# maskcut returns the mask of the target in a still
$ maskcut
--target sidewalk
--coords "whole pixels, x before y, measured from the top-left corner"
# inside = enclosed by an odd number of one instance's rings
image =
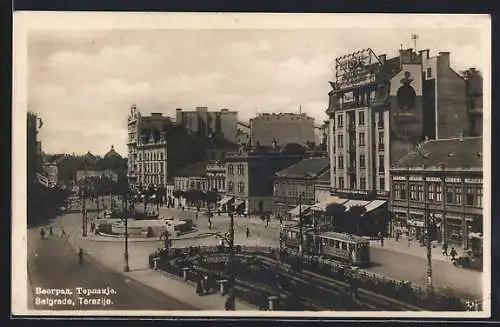
[[[110,242],[105,244],[82,238],[78,225],[69,227],[65,222],[66,232],[69,234],[68,243],[74,248],[76,252],[79,247],[83,248],[87,254],[98,261],[105,266],[121,273],[125,276],[142,284],[148,286],[173,297],[182,302],[187,303],[202,310],[224,310],[226,297],[217,294],[213,294],[200,297],[196,294],[194,285],[186,283],[177,277],[167,274],[163,272],[150,269],[148,265],[148,258],[150,253],[156,249],[158,245],[144,243],[129,247],[129,263],[130,271],[126,273],[123,270],[123,244],[118,242]],[[253,311],[258,310],[258,308],[237,299],[236,304],[237,310],[248,311]]]
[[[427,249],[425,246],[421,246],[418,241],[409,241],[405,238],[403,238],[398,241],[392,238],[384,238],[384,244],[382,247],[379,240],[370,240],[370,247],[383,249],[391,251],[419,257],[427,259]],[[433,241],[431,250],[432,252],[432,260],[446,262],[451,263],[451,256],[444,256],[442,253],[442,245],[441,245]],[[454,247],[457,252],[457,258],[463,251],[463,249],[458,247]],[[451,247],[448,248],[448,254],[451,250]]]

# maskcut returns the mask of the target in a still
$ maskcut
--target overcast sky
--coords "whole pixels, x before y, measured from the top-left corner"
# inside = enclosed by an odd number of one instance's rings
[[[480,31],[473,29],[440,29],[421,30],[408,29],[390,30],[363,29],[353,30],[330,29],[306,30],[149,30],[45,32],[30,32],[28,40],[28,109],[39,113],[44,123],[40,136],[44,152],[52,153],[66,152],[104,154],[112,144],[121,155],[126,155],[126,120],[130,105],[135,103],[143,114],[162,112],[166,115],[173,115],[176,108],[192,109],[197,106],[207,106],[213,110],[227,108],[239,111],[239,119],[246,121],[258,112],[298,112],[299,106],[319,123],[326,118],[325,111],[328,99],[329,82],[334,76],[333,62],[335,57],[370,46],[378,54],[386,53],[390,57],[395,56],[402,43],[404,47],[412,47],[411,33],[418,33],[417,49],[431,49],[432,56],[441,51],[451,51],[451,65],[458,71],[471,67],[482,68],[481,59]]]

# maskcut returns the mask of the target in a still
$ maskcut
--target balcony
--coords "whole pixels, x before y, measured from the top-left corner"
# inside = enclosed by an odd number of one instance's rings
[[[385,171],[384,167],[380,167],[377,169],[379,174],[384,174],[385,172]]]
[[[350,165],[352,166],[348,166],[347,169],[347,173],[350,174],[355,174],[356,172],[356,166],[354,165]]]

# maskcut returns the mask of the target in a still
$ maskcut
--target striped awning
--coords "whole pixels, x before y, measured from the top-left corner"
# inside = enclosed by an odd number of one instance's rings
[[[376,209],[382,206],[388,202],[384,200],[374,200],[370,202],[365,206],[366,210],[367,213]]]
[[[370,201],[358,200],[349,200],[346,202],[342,204],[346,207],[346,211],[349,211],[352,207],[357,206],[359,206],[364,207],[370,203]]]
[[[219,201],[219,205],[224,205],[231,201],[234,198],[230,196],[225,196],[224,198]]]
[[[328,205],[335,204],[343,204],[347,202],[349,200],[335,196],[330,196],[329,198],[313,205],[310,210],[325,212]]]
[[[235,209],[245,204],[245,201],[244,200],[236,199],[234,203],[234,207]]]
[[[308,212],[310,210],[311,206],[303,204],[301,205],[299,205],[292,209],[288,211],[289,214],[293,216],[299,216],[301,213],[304,214]]]

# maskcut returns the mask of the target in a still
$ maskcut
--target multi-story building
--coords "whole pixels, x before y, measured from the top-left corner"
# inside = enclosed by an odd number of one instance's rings
[[[178,173],[174,178],[174,182],[176,190],[179,190],[184,192],[192,190],[207,191],[209,190],[209,186],[208,181],[206,175],[206,168],[205,164],[201,163],[194,164],[190,164],[180,171]]]
[[[40,118],[34,113],[28,112],[27,117],[27,179],[28,185],[36,181],[37,177],[37,173],[39,172],[41,164],[41,144],[38,140],[38,129],[40,122]]]
[[[387,59],[385,55],[377,56],[370,48],[336,58],[336,82],[331,82],[332,90],[329,94],[330,100],[327,112],[330,117],[330,129],[331,185],[334,192],[348,198],[355,197],[367,201],[377,198],[382,201],[388,200],[390,185],[389,171],[391,164],[406,154],[414,144],[427,138],[431,139],[456,137],[461,133],[467,133],[468,121],[465,80],[450,67],[450,53],[441,51],[438,56],[430,57],[429,50],[415,52],[411,49],[401,49],[398,57]]]
[[[273,185],[274,173],[283,169],[301,160],[304,156],[304,152],[300,153],[286,150],[287,146],[281,149],[277,148],[269,148],[260,146],[250,149],[241,149],[236,153],[231,153],[226,156],[226,196],[220,202],[222,210],[229,202],[238,212],[249,214],[264,213],[268,213],[272,212],[273,204]]]
[[[437,228],[431,232],[433,239],[453,245],[468,247],[468,237],[470,233],[483,233],[483,180],[482,137],[470,137],[425,141],[396,162],[391,170],[391,181],[392,185],[391,200],[391,210],[393,214],[392,232],[399,230],[408,231],[410,236],[419,239],[424,233],[426,216],[435,221]]]
[[[42,165],[42,169],[44,173],[44,174],[48,179],[48,183],[51,185],[57,185],[59,181],[58,168],[58,167],[57,163],[51,162],[49,163],[43,163]]]
[[[173,123],[169,117],[165,117],[160,113],[152,113],[151,116],[142,116],[135,106],[132,105],[128,119],[128,131],[129,135],[128,148],[128,172],[129,184],[131,188],[144,187],[151,185],[162,186],[166,187],[168,181],[173,181],[173,177],[188,164],[199,162],[205,160],[206,152],[205,154],[206,142],[195,135],[191,135],[186,128]]]
[[[184,111],[180,108],[176,109],[176,124],[184,127],[189,131],[201,137],[206,137],[214,133],[218,134],[222,134],[225,138],[234,143],[238,143],[238,134],[237,130],[238,118],[238,112],[227,109],[222,109],[219,111],[208,111],[208,107],[196,107],[195,111]]]
[[[252,145],[270,146],[276,143],[280,146],[290,143],[296,143],[304,146],[315,142],[315,134],[314,119],[305,114],[283,113],[275,114],[263,113],[250,120],[250,141]]]
[[[245,146],[250,144],[250,128],[249,124],[239,121],[237,124],[237,142],[239,145],[243,145]]]
[[[314,191],[315,193],[314,198],[314,202],[316,203],[320,203],[326,201],[330,198],[330,168],[329,168],[318,176],[315,182],[314,187]]]
[[[315,185],[319,176],[325,173],[329,168],[329,158],[325,157],[312,157],[307,158],[276,173],[274,180],[273,203],[274,201],[273,212],[276,217],[291,218],[297,218],[294,214],[302,209],[306,209],[315,203]]]
[[[222,195],[226,193],[226,167],[224,161],[213,161],[207,163],[206,168],[206,174],[208,186],[208,189],[212,191],[217,191],[218,194]]]
[[[118,181],[118,177],[119,173],[116,171],[108,169],[99,170],[93,169],[83,169],[85,170],[80,170],[76,171],[76,180],[74,181],[78,182],[86,178],[98,178],[103,177],[108,178],[114,181]]]
[[[467,104],[469,116],[470,126],[470,131],[469,136],[482,136],[483,134],[482,127],[483,129],[483,79],[479,71],[474,68],[470,68],[470,69],[464,72],[464,77],[466,81],[467,95]]]

